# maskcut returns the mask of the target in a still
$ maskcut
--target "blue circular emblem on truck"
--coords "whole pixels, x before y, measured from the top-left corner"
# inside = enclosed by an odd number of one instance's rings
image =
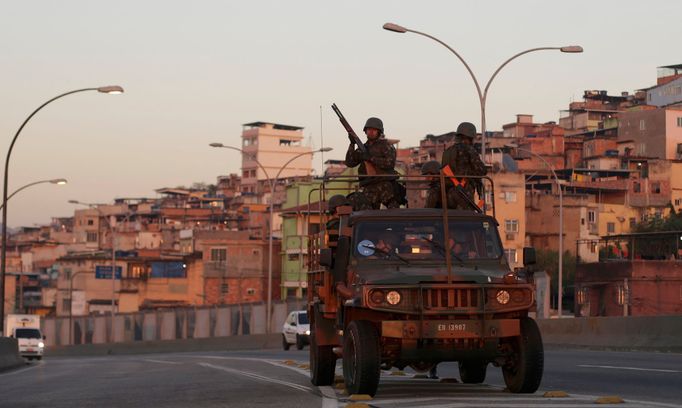
[[[373,242],[369,240],[363,240],[358,244],[357,249],[358,253],[364,256],[370,256],[374,254],[375,252],[375,246]]]

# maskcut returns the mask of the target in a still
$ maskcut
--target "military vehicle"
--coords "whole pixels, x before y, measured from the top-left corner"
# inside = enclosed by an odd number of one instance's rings
[[[308,274],[308,311],[311,335],[310,358],[311,383],[319,386],[333,384],[337,359],[342,359],[345,384],[349,394],[376,394],[382,370],[410,367],[418,372],[426,372],[439,362],[458,362],[461,380],[465,383],[483,383],[489,365],[501,368],[507,388],[514,393],[533,393],[539,388],[543,371],[543,346],[538,326],[529,315],[535,305],[535,293],[531,271],[524,269],[511,271],[500,241],[496,219],[485,211],[454,210],[425,208],[355,211],[349,206],[336,207],[339,218],[338,231],[324,230],[310,240]],[[536,263],[534,248],[523,248],[525,266]]]

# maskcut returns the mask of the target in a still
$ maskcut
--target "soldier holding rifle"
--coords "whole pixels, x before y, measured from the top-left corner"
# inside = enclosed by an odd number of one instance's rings
[[[367,143],[362,143],[334,103],[332,107],[348,132],[350,141],[344,163],[349,167],[358,167],[359,183],[363,193],[368,200],[372,209],[379,209],[382,204],[389,208],[397,208],[402,204],[406,204],[405,193],[405,187],[397,181],[398,175],[395,169],[396,155],[395,148],[385,139],[383,123],[379,118],[373,117],[368,119],[363,130],[367,136]]]

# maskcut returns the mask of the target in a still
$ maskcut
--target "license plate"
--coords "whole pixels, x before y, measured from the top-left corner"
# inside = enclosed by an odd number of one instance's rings
[[[446,324],[438,324],[437,327],[437,331],[441,332],[444,331],[452,332],[455,331],[466,331],[466,324],[464,323],[448,323]]]
[[[34,352],[34,349],[29,348],[28,347],[27,352]]]

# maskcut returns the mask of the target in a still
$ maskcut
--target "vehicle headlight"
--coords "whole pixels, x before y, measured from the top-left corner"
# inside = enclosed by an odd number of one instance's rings
[[[44,348],[44,346],[45,346],[43,342],[39,342],[38,345],[39,348]]]
[[[496,294],[496,299],[498,303],[502,305],[506,305],[510,300],[510,295],[508,291],[506,290],[499,290]]]
[[[305,333],[306,335],[310,335],[310,330],[306,330]]]
[[[373,290],[370,294],[370,300],[373,304],[380,305],[385,300],[383,291],[379,290]]]
[[[397,305],[401,300],[401,296],[399,292],[397,291],[390,291],[386,296],[386,298],[387,302],[391,305]]]

